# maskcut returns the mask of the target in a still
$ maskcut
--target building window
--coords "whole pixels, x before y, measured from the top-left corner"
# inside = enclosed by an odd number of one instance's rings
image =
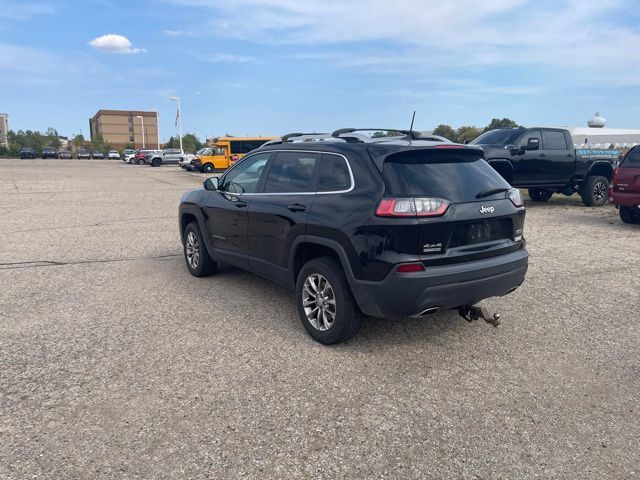
[[[133,142],[134,140],[134,136],[130,136],[129,139],[129,141]]]
[[[133,127],[129,127],[129,132],[132,133],[133,133]]]

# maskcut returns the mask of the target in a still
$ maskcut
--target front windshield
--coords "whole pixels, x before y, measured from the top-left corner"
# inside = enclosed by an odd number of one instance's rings
[[[500,129],[487,132],[470,142],[472,144],[483,145],[507,145],[514,144],[517,138],[522,134],[522,130],[518,129]]]

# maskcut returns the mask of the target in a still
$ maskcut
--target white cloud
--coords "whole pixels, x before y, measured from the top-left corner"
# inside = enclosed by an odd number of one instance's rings
[[[251,63],[257,60],[253,57],[233,54],[221,53],[216,53],[212,54],[208,54],[202,55],[194,54],[193,57],[201,61],[209,63]]]
[[[98,50],[106,53],[121,54],[129,54],[146,53],[146,49],[134,48],[129,39],[121,35],[115,34],[108,34],[96,38],[89,42],[89,45]]]
[[[10,3],[0,0],[0,18],[12,20],[29,20],[33,17],[39,15],[44,15],[53,14],[55,11],[54,7],[48,4],[42,3],[24,3],[18,4],[15,2]]]
[[[217,35],[271,44],[287,44],[304,46],[341,45],[352,59],[336,61],[344,66],[384,67],[388,59],[397,65],[403,57],[417,69],[423,65],[442,66],[450,65],[487,68],[496,67],[541,66],[566,78],[596,80],[600,78],[619,84],[640,84],[640,30],[629,19],[637,7],[637,0],[477,0],[450,0],[443,2],[416,0],[368,0],[359,2],[338,0],[230,0],[164,0],[175,4],[210,9],[216,20],[210,26]],[[359,48],[365,41],[385,46],[386,54],[381,56],[375,48],[363,55]]]
[[[163,32],[166,36],[175,37],[184,37],[182,36],[188,37],[192,37],[196,35],[194,33],[182,30],[164,30]]]

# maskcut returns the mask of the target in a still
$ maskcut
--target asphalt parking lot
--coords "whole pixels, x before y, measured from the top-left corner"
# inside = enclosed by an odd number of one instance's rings
[[[532,255],[526,284],[510,296],[484,302],[504,316],[497,330],[482,322],[467,323],[449,311],[425,319],[367,320],[356,339],[337,347],[324,347],[308,337],[298,319],[290,293],[258,277],[228,266],[209,279],[191,278],[183,262],[177,224],[177,207],[182,192],[199,186],[205,176],[170,167],[131,166],[118,161],[0,160],[0,478],[241,478],[628,479],[640,474],[640,324],[640,228],[622,224],[614,207],[586,208],[575,198],[558,197],[548,204],[529,204],[525,232]]]

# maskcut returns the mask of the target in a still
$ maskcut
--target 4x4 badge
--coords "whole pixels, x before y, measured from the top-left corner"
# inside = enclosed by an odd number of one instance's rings
[[[481,206],[479,211],[484,214],[485,213],[493,213],[495,212],[495,208],[492,206]]]

